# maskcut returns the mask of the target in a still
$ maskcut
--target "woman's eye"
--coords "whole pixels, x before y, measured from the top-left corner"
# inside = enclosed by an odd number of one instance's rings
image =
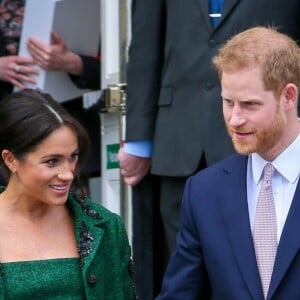
[[[75,161],[78,159],[78,155],[80,154],[77,153],[75,153],[71,155],[69,159],[70,162],[74,162]]]
[[[47,164],[53,166],[51,165],[55,165],[58,161],[58,159],[51,159],[47,160],[46,164],[47,162]]]

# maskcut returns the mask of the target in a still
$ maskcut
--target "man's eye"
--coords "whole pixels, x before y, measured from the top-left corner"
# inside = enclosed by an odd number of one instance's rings
[[[233,101],[229,99],[223,99],[223,101],[226,105],[231,106],[233,105]]]
[[[251,107],[256,105],[259,103],[252,101],[248,101],[250,102],[245,102],[244,105],[248,107]]]

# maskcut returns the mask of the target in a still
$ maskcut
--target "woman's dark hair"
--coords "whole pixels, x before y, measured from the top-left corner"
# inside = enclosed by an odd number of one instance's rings
[[[46,138],[54,131],[63,126],[69,127],[77,134],[79,151],[78,164],[80,166],[86,156],[89,149],[89,138],[87,133],[83,126],[63,108],[61,104],[56,101],[48,94],[38,90],[26,89],[19,92],[13,93],[4,98],[0,103],[0,150],[1,154],[4,149],[8,150],[14,154],[16,158],[21,160],[26,154],[32,151]],[[0,162],[3,176],[9,179],[10,172],[4,163],[1,155]]]

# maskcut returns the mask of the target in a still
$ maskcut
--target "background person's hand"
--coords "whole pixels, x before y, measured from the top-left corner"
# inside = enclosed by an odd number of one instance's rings
[[[11,56],[6,56],[0,57],[0,80],[8,82],[22,89],[25,88],[25,83],[36,83],[36,79],[33,75],[38,74],[38,71],[34,64],[33,58],[14,55],[9,55]]]
[[[30,37],[27,42],[27,48],[34,60],[37,65],[46,70],[53,71],[65,71],[70,73],[74,75],[79,75],[82,71],[83,65],[80,56],[73,52],[69,50],[66,44],[62,38],[55,32],[51,32],[51,44],[46,43],[39,39],[35,37]]]
[[[135,156],[127,153],[124,151],[123,147],[121,147],[118,153],[118,158],[121,171],[121,175],[122,175],[125,182],[131,186],[135,186],[137,184],[146,176],[150,169],[151,162],[151,158],[147,158]]]

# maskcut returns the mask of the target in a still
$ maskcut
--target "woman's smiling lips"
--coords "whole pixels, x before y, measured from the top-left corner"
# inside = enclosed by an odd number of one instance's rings
[[[63,185],[50,185],[50,188],[56,193],[60,194],[64,194],[68,192],[69,190],[70,185],[69,184],[65,185],[67,184]]]

